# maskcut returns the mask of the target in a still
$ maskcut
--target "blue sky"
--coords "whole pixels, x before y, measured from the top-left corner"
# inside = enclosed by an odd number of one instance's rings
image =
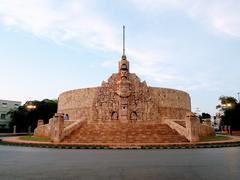
[[[151,86],[171,88],[187,91],[191,95],[193,113],[198,107],[201,112],[215,113],[219,96],[224,95],[237,97],[237,92],[240,92],[240,6],[240,1],[236,0],[127,0],[116,1],[95,0],[0,0],[0,56],[1,76],[0,99],[18,100],[22,101],[49,98],[57,98],[61,92],[73,89],[97,86],[101,84],[102,80],[106,80],[112,73],[117,71],[117,64],[122,54],[122,24],[126,25],[126,52],[130,65],[130,71],[136,73]]]

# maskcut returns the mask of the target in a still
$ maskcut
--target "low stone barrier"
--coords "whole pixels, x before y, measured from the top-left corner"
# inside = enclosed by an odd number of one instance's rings
[[[213,128],[210,126],[205,124],[201,124],[199,128],[200,128],[199,132],[199,136],[201,137],[208,136],[215,136],[215,132],[214,128]]]
[[[191,142],[198,142],[200,137],[209,136],[215,136],[215,131],[213,127],[206,124],[201,124],[200,121],[196,115],[192,113],[188,113],[185,118],[186,119],[181,120],[169,119],[164,119],[163,123],[167,124],[168,125],[173,129],[177,131],[179,134],[184,136]],[[183,123],[184,125],[185,123],[186,127],[182,126]]]
[[[66,137],[70,135],[73,131],[79,128],[83,125],[85,121],[81,120],[74,120],[69,126],[65,127],[63,133],[62,140]]]
[[[46,125],[41,125],[37,127],[34,131],[34,136],[37,137],[50,137],[50,125],[48,124],[44,124]]]
[[[185,136],[188,140],[187,136],[187,132],[186,128],[185,128],[178,123],[174,122],[176,121],[174,120],[165,119],[163,122],[165,124],[166,124],[171,128],[177,131],[179,134]],[[176,120],[179,121],[181,120]],[[183,119],[182,121],[184,121]]]
[[[42,120],[38,120],[42,122],[38,123],[38,127],[34,130],[34,136],[37,137],[43,137],[50,138],[52,142],[60,142],[66,137],[69,135],[75,130],[81,126],[84,122],[83,120],[64,120],[63,115],[62,113],[56,113],[53,118],[50,119],[48,124],[43,125]]]

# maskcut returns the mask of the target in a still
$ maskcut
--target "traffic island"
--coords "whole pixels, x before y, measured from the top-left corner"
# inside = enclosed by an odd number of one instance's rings
[[[240,146],[240,137],[238,136],[229,136],[221,135],[219,136],[211,137],[207,137],[201,138],[199,142],[189,143],[54,143],[50,142],[50,140],[46,138],[38,138],[30,136],[14,137],[8,137],[3,139],[0,142],[1,146],[2,145],[23,146],[30,147],[49,148],[68,149],[133,149],[131,150],[138,149],[184,149],[207,148],[214,148],[229,147],[233,147]]]

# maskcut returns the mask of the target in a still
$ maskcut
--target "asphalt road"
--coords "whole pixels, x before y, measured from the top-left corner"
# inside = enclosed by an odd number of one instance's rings
[[[172,180],[183,179],[196,180],[200,179],[203,180],[207,179],[216,180],[240,180],[240,147],[204,149],[186,149],[154,150],[102,150],[58,149],[49,149],[24,147],[0,146],[0,180],[11,179],[15,179],[19,180],[24,179],[78,179],[82,180],[95,179],[101,179],[105,180],[112,179],[143,180],[154,179],[168,179]]]

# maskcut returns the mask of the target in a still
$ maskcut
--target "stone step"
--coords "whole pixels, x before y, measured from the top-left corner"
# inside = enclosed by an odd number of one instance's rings
[[[187,139],[183,136],[179,135],[175,130],[171,129],[168,125],[162,124],[156,124],[130,123],[126,124],[114,123],[115,124],[109,123],[104,124],[86,124],[82,127],[76,130],[71,134],[65,138],[63,142],[74,143],[135,143],[149,143],[174,142],[187,142]]]

